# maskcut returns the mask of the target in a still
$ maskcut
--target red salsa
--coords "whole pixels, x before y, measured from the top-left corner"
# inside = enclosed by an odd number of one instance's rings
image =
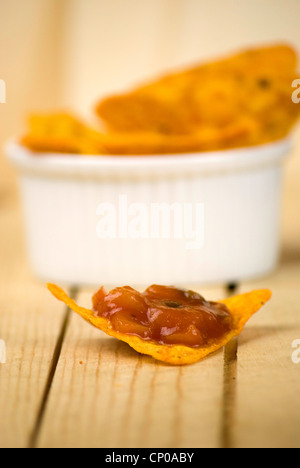
[[[141,293],[130,287],[118,287],[108,293],[102,288],[93,296],[93,307],[96,315],[107,318],[114,330],[125,334],[137,336],[144,340],[151,340],[161,344],[185,345],[191,347],[201,347],[225,335],[231,329],[231,316],[225,304],[207,301],[199,294],[193,291],[164,286],[153,285]]]

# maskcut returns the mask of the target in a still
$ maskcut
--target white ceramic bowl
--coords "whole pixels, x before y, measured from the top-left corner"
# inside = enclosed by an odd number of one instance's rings
[[[7,145],[7,154],[18,170],[30,261],[35,274],[42,280],[74,285],[104,285],[108,287],[118,285],[146,286],[153,283],[173,285],[196,285],[234,282],[263,276],[271,272],[277,265],[280,249],[280,213],[281,185],[284,159],[290,152],[292,141],[288,139],[275,143],[258,147],[206,153],[159,156],[85,156],[50,154],[36,155],[13,141]]]

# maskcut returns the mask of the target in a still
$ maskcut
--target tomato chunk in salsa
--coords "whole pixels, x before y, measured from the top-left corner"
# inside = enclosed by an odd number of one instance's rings
[[[193,291],[181,289],[170,286],[152,285],[141,293],[128,286],[115,288],[107,294],[102,287],[93,297],[93,308],[96,315],[107,318],[114,329],[121,333],[137,336],[144,340],[151,340],[161,344],[185,345],[191,347],[199,347],[204,346],[226,334],[231,328],[231,316],[225,304],[207,301],[199,294]]]

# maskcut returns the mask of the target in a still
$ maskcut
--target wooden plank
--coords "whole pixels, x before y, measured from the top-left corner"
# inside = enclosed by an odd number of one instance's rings
[[[167,366],[138,355],[126,345],[108,337],[84,323],[80,318],[72,314],[65,339],[61,334],[66,316],[64,306],[53,300],[44,286],[32,277],[25,254],[21,218],[16,199],[13,180],[5,175],[0,192],[0,338],[5,341],[7,349],[6,364],[0,364],[1,397],[0,402],[0,447],[25,447],[31,444],[40,447],[237,447],[299,447],[300,417],[298,404],[300,364],[293,363],[291,359],[293,340],[300,339],[299,304],[300,266],[299,221],[295,215],[298,205],[299,186],[292,184],[288,187],[286,199],[289,217],[284,220],[284,252],[278,270],[269,277],[242,285],[244,290],[269,286],[273,291],[272,301],[252,319],[238,340],[238,349],[227,347],[224,355],[220,352],[195,365],[181,368]],[[221,290],[208,289],[201,292],[208,297],[218,299],[224,295]],[[79,302],[88,304],[91,291],[86,291],[79,296]],[[53,358],[61,337],[62,352],[54,366]]]
[[[20,235],[21,231],[20,218],[16,206],[11,204],[11,198],[8,204],[3,202],[0,212],[0,230],[1,234],[0,253],[1,264],[0,273],[0,338],[6,343],[6,364],[0,364],[0,383],[1,387],[0,410],[0,448],[22,448],[27,446],[42,396],[57,336],[61,323],[61,305],[53,310],[44,286],[32,278],[28,268]]]
[[[210,447],[219,446],[219,428],[223,386],[223,355],[221,351],[194,365],[182,367],[173,367],[155,361],[149,357],[140,355],[125,344],[107,336],[83,322],[81,318],[73,315],[62,351],[61,358],[58,364],[38,441],[38,447]],[[88,305],[91,292],[85,292],[79,296],[79,303]],[[207,291],[207,298],[221,298],[219,291]]]
[[[281,266],[280,275],[281,281],[279,286],[276,276],[268,281],[264,280],[260,283],[244,286],[246,288],[267,285],[273,290],[273,296],[271,302],[259,313],[252,320],[239,339],[239,348],[237,365],[236,398],[235,416],[233,429],[234,435],[234,446],[241,448],[300,448],[300,407],[299,403],[300,383],[300,365],[292,361],[293,341],[300,338],[299,294],[300,274],[300,268],[291,270],[293,275],[288,276],[289,264]]]

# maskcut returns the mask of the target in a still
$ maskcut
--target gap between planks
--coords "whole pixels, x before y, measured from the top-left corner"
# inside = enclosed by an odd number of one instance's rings
[[[44,390],[42,396],[41,402],[38,410],[36,419],[31,433],[29,439],[28,448],[36,448],[38,439],[44,416],[46,407],[52,384],[55,374],[57,366],[61,353],[63,343],[66,333],[68,327],[71,310],[69,307],[66,307],[62,324],[60,332],[57,339],[52,358],[50,365],[49,371]],[[79,290],[76,286],[70,289],[70,296],[74,301],[77,298]]]
[[[219,448],[234,448],[234,431],[236,392],[237,366],[238,338],[236,337],[229,342],[223,349],[223,379],[222,400],[220,420]],[[37,448],[39,434],[41,429],[46,408],[56,370],[61,353],[62,347],[68,326],[71,312],[70,308],[66,307],[60,332],[58,336],[51,361],[48,375],[35,422],[29,438],[28,448]],[[229,296],[236,292],[238,285],[233,284],[226,287],[226,293]],[[70,291],[70,297],[75,301],[80,291],[78,287],[73,287]]]
[[[224,348],[223,354],[224,358],[223,363],[223,392],[222,396],[223,398],[221,410],[220,439],[220,448],[228,449],[235,447],[234,440],[235,415],[236,401],[237,364],[238,338],[236,337],[231,340]]]
[[[237,374],[238,339],[238,337],[235,337],[223,348],[223,385],[222,398],[221,415],[219,441],[219,447],[223,449],[235,448],[234,439],[235,415],[236,407],[236,396]],[[239,286],[237,283],[227,284],[226,291],[228,297],[229,297],[237,293]]]

